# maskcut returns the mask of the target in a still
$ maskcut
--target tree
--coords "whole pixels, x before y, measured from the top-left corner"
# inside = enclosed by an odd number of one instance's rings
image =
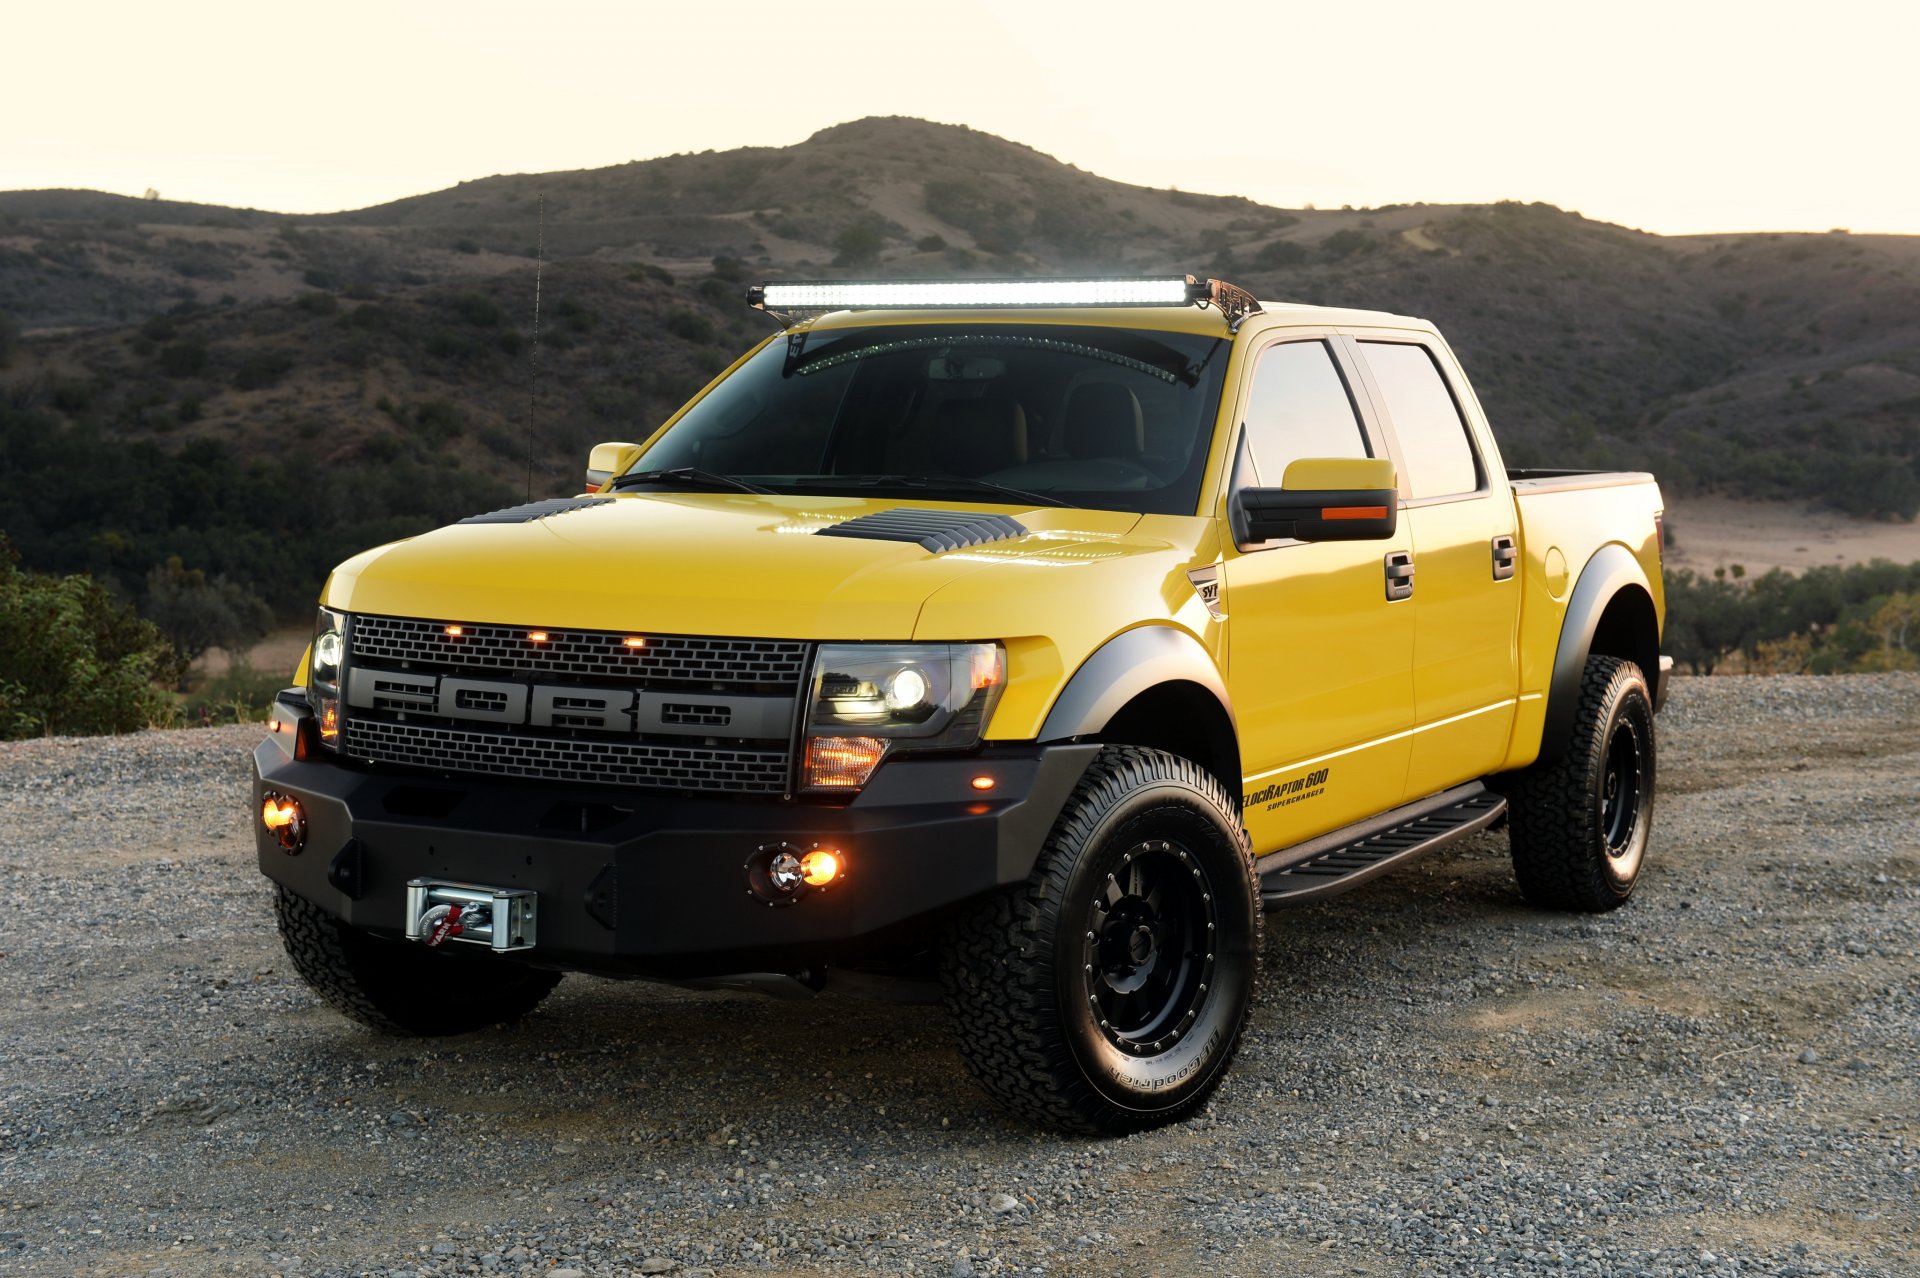
[[[133,731],[165,718],[174,703],[153,681],[156,675],[172,671],[175,658],[160,632],[87,576],[60,577],[22,571],[9,544],[0,536],[0,740],[47,734],[94,734]]]
[[[883,243],[880,233],[870,225],[857,224],[847,227],[835,240],[836,255],[832,262],[836,266],[861,266],[870,264],[878,259]]]
[[[219,647],[235,653],[249,647],[267,632],[273,621],[271,612],[254,592],[223,576],[209,577],[199,569],[186,569],[179,556],[170,556],[166,562],[155,566],[147,576],[146,614],[171,643],[179,658],[181,673],[210,648]]]

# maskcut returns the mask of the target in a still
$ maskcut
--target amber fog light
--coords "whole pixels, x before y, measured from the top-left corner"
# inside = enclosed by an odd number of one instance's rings
[[[837,847],[780,842],[761,846],[746,860],[745,868],[749,894],[770,906],[789,905],[816,891],[823,891],[844,879],[847,865],[846,855]]]
[[[304,849],[307,835],[307,823],[303,808],[295,798],[270,790],[262,797],[261,822],[267,832],[288,855],[295,855]]]

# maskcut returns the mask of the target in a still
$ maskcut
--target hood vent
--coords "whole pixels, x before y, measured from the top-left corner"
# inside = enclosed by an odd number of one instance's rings
[[[915,508],[896,508],[857,518],[821,529],[816,535],[914,543],[933,553],[957,550],[1027,535],[1028,530],[1016,520],[1006,516]]]
[[[463,525],[527,523],[549,516],[611,503],[616,499],[609,497],[569,497],[545,499],[465,518],[456,522]]]

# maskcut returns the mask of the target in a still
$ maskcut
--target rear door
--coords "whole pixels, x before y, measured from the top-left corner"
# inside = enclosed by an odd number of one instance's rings
[[[1412,682],[1416,717],[1404,797],[1417,798],[1490,773],[1505,760],[1512,728],[1518,685],[1517,633],[1520,601],[1516,509],[1490,441],[1470,424],[1479,416],[1456,363],[1431,333],[1356,334],[1351,345],[1375,408],[1386,427],[1407,496],[1401,519],[1411,533],[1415,570]]]
[[[1409,603],[1388,598],[1385,560],[1412,548],[1405,530],[1390,541],[1308,543],[1285,540],[1227,548],[1222,568],[1229,637],[1227,675],[1242,743],[1244,817],[1257,853],[1273,851],[1396,805],[1404,787],[1413,705],[1411,669],[1415,619]],[[1351,368],[1337,337],[1282,329],[1253,359],[1241,399],[1240,435],[1229,493],[1242,486],[1280,486],[1287,464],[1300,458],[1385,456],[1383,440],[1364,423]]]

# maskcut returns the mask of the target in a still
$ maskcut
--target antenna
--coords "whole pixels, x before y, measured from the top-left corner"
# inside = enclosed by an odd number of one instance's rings
[[[529,383],[526,436],[526,500],[531,501],[533,469],[535,404],[538,392],[540,339],[541,293],[544,262],[544,193],[537,198],[536,283],[533,314],[531,357],[531,374]]]

